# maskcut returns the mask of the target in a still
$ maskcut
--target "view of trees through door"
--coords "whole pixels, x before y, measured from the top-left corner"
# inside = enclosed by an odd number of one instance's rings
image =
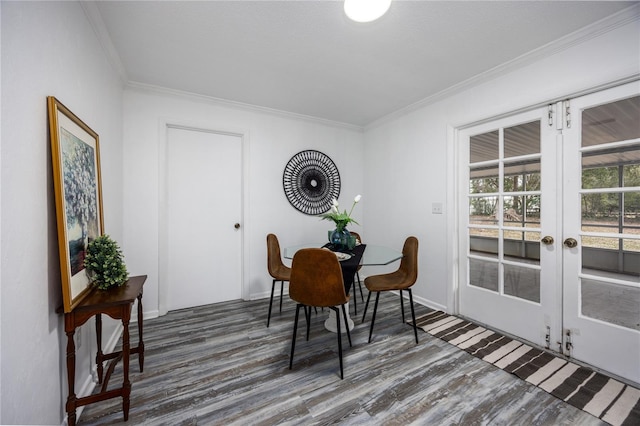
[[[640,275],[640,240],[623,238],[625,234],[640,235],[640,192],[631,189],[640,186],[640,166],[639,161],[640,151],[637,146],[626,146],[611,150],[594,150],[583,153],[581,206],[582,218],[581,230],[585,233],[582,238],[582,269],[592,269],[592,273],[613,273],[631,277]],[[623,288],[618,289],[610,288],[609,293],[616,293],[620,296],[615,304],[616,309],[603,309],[587,302],[592,298],[586,297],[583,304],[583,314],[591,317],[634,329],[640,330],[640,299],[637,289],[634,296]],[[600,138],[597,144],[590,132],[585,132],[582,145],[587,146],[601,145],[607,141]],[[629,134],[619,139],[626,140],[640,137],[640,117],[636,117],[636,134]],[[622,102],[635,103],[633,111],[640,111],[640,96]],[[597,112],[586,111],[587,118]],[[634,131],[632,126],[620,131]]]
[[[476,195],[469,198],[469,220],[474,226],[470,228],[470,249],[484,256],[491,254],[497,258],[499,251],[499,239],[502,239],[503,260],[524,263],[537,266],[526,271],[530,276],[528,285],[517,285],[507,277],[502,281],[504,293],[540,303],[539,275],[536,271],[540,259],[537,247],[540,239],[541,184],[540,163],[540,119],[530,122],[470,137],[470,163],[479,164],[470,171],[469,192]],[[501,283],[494,274],[486,274],[487,265],[482,263],[485,259],[471,262],[477,266],[476,273],[471,276],[471,282],[475,285],[497,291]],[[508,271],[517,268],[520,274],[525,273],[522,269],[528,266],[505,263],[504,267]],[[503,146],[503,162],[496,163],[499,157],[500,146]]]

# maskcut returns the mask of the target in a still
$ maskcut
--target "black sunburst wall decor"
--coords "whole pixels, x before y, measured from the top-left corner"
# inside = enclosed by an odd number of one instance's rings
[[[314,150],[305,150],[294,155],[289,161],[285,167],[283,175],[283,185],[285,194],[291,205],[301,212],[310,215],[319,215],[331,209],[333,198],[338,199],[341,187],[339,171],[331,158],[321,152]]]

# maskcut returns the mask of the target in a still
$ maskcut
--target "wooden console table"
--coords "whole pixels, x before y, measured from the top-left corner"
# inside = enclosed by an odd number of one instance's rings
[[[129,380],[129,359],[130,353],[137,353],[141,372],[143,371],[144,355],[142,305],[143,285],[147,275],[131,277],[123,286],[104,290],[94,289],[70,312],[65,314],[65,330],[67,337],[67,371],[69,392],[66,407],[69,426],[74,426],[76,422],[76,411],[77,407],[112,398],[123,397],[123,407],[124,421],[128,420],[130,402],[131,384]],[[75,347],[74,338],[75,330],[89,320],[93,315],[96,319],[97,351],[96,360],[99,381],[102,385],[100,392],[84,397],[76,398],[75,389]],[[122,350],[107,354],[102,354],[102,313],[114,319],[120,319],[123,325]],[[133,303],[138,299],[138,325],[139,339],[138,346],[130,349],[129,338],[129,324]],[[123,363],[123,380],[122,387],[111,390],[106,389],[111,374],[120,358]],[[108,367],[106,376],[103,382],[103,364],[104,360],[111,360]]]

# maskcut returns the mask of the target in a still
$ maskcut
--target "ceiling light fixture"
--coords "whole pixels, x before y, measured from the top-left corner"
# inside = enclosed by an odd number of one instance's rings
[[[344,10],[347,16],[354,21],[359,22],[371,22],[383,16],[388,10],[392,0],[345,0],[344,5]]]

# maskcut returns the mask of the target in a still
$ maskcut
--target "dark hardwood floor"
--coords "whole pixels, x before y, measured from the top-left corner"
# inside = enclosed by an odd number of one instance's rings
[[[358,316],[352,331],[353,347],[349,348],[344,335],[344,380],[340,380],[336,335],[324,329],[323,322],[328,314],[327,310],[312,315],[310,341],[305,341],[305,322],[301,315],[293,369],[288,369],[295,305],[286,295],[282,313],[275,309],[270,328],[265,327],[269,299],[255,301],[236,301],[171,312],[167,316],[145,321],[145,372],[139,373],[136,356],[132,356],[131,369],[132,392],[129,422],[123,422],[120,398],[85,406],[78,423],[84,425],[325,425],[329,424],[362,425],[603,425],[600,420],[553,397],[544,391],[421,331],[418,335],[420,342],[416,346],[411,326],[402,323],[398,295],[381,294],[372,343],[367,343],[372,309],[370,305],[365,324],[361,323],[363,303],[358,304]],[[121,380],[121,368],[119,364],[109,386],[118,386]],[[427,313],[428,308],[416,304],[416,315]],[[132,327],[131,342],[137,341],[136,327]]]

